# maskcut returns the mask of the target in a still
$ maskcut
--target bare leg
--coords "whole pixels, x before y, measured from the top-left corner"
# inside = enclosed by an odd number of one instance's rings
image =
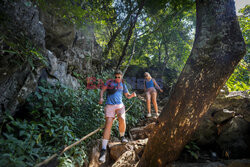
[[[146,97],[147,109],[148,113],[151,113],[151,99],[150,95],[147,94]]]
[[[152,101],[156,114],[158,114],[158,110],[157,99],[157,92],[153,92],[152,95]]]
[[[115,118],[107,117],[106,116],[106,120],[105,127],[103,135],[103,139],[109,140],[112,126],[113,122],[113,119]]]
[[[119,132],[124,134],[126,129],[125,115],[126,114],[120,115],[122,114],[118,114],[119,128]]]

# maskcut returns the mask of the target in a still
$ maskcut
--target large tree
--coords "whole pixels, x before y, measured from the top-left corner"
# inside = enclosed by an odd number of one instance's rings
[[[177,82],[168,102],[164,108],[158,120],[159,120],[154,131],[149,140],[138,166],[166,166],[166,164],[177,159],[186,143],[189,141],[192,134],[199,124],[202,117],[207,111],[219,92],[219,91],[233,72],[234,69],[238,63],[243,57],[246,51],[244,40],[238,23],[235,11],[235,5],[233,0],[196,0],[196,15],[197,19],[195,40],[191,54]]]

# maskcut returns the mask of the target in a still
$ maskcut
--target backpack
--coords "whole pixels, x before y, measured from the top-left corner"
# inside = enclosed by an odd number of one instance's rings
[[[108,87],[107,90],[107,94],[110,95],[114,94],[118,89],[118,86],[114,87],[112,89]],[[123,88],[124,90],[124,83],[122,80]],[[113,80],[108,81],[111,83],[112,83]]]

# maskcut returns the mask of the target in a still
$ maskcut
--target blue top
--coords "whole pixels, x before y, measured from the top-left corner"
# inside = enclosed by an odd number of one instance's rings
[[[113,105],[117,104],[121,104],[123,103],[122,101],[122,97],[123,93],[127,93],[128,91],[126,84],[124,84],[124,87],[122,82],[118,83],[117,83],[113,80],[109,80],[103,85],[107,86],[107,89],[112,89],[114,88],[118,90],[113,94],[107,94],[107,97],[106,104],[109,104]]]
[[[145,80],[146,84],[146,88],[148,89],[149,88],[154,87],[154,83],[152,78],[150,81]]]

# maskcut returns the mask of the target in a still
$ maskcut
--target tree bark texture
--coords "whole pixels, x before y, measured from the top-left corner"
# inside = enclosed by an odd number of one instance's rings
[[[238,22],[235,11],[235,5],[233,0],[196,0],[196,16],[197,14],[196,33],[193,48],[185,66],[177,82],[168,102],[164,108],[158,120],[159,121],[154,131],[149,140],[138,166],[145,167],[150,166],[154,167],[161,166],[166,166],[166,164],[177,159],[184,147],[190,139],[192,134],[199,124],[202,117],[207,111],[217,96],[220,90],[232,73],[238,62],[242,59],[246,52],[246,48]]]

